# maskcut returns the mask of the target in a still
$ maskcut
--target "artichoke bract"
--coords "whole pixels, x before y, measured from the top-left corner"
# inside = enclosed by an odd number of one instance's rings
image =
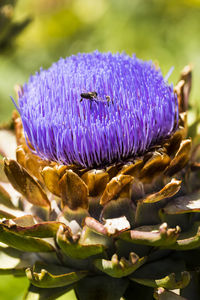
[[[191,67],[185,67],[176,86],[169,85],[159,69],[151,62],[144,62],[136,58],[122,54],[100,53],[96,51],[89,54],[79,54],[65,59],[61,59],[47,70],[42,70],[31,77],[28,83],[18,89],[18,104],[10,125],[2,127],[0,131],[0,153],[5,158],[0,161],[0,225],[1,259],[0,274],[12,274],[16,276],[27,276],[30,281],[30,286],[24,299],[55,299],[73,289],[78,300],[89,300],[172,299],[199,299],[200,233],[200,219],[199,150],[197,130],[198,122],[194,123],[188,132],[187,119],[188,100],[191,87]]]

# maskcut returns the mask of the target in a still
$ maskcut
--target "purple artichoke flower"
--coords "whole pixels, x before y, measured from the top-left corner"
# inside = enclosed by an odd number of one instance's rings
[[[30,77],[29,83],[24,85],[23,92],[19,97],[19,110],[26,135],[38,155],[44,159],[52,160],[64,164],[76,164],[85,167],[93,167],[102,166],[136,156],[143,153],[158,142],[168,137],[173,131],[176,125],[178,116],[177,99],[173,91],[173,86],[166,83],[160,71],[156,69],[152,62],[144,62],[133,56],[131,57],[125,54],[100,53],[96,51],[92,53],[74,55],[65,59],[61,59],[47,70],[43,70]]]

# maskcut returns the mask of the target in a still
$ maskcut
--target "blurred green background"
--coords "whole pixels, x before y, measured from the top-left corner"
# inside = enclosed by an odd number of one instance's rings
[[[41,67],[48,68],[52,63],[60,58],[79,52],[86,52],[95,50],[117,52],[125,51],[129,54],[135,53],[140,58],[149,60],[158,61],[164,76],[172,66],[176,67],[169,80],[175,84],[184,65],[190,63],[194,66],[192,96],[193,110],[200,108],[200,92],[199,88],[200,82],[200,0],[78,0],[20,0],[16,1],[0,0],[0,121],[8,120],[14,107],[9,96],[15,96],[13,88],[16,83],[22,84]],[[28,283],[25,279],[13,278],[9,276],[0,278],[0,300],[15,300],[22,299]],[[74,299],[73,292],[61,299]],[[11,4],[16,4],[14,11]],[[5,20],[10,20],[6,24]],[[19,32],[24,26],[24,30]]]

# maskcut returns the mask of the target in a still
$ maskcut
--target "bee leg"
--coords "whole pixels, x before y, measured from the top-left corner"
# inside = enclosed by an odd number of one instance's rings
[[[84,100],[81,98],[80,101],[81,102]]]

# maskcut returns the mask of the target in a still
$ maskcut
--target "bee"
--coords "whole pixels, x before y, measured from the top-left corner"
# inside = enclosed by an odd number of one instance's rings
[[[103,98],[98,97],[98,93],[95,91],[91,91],[93,92],[81,93],[80,95],[81,97],[80,102],[84,101],[83,100],[83,99],[87,99],[91,101],[91,102],[100,103],[98,102],[103,103],[107,103],[109,107],[109,102],[110,104],[111,100],[110,96],[106,96],[106,100],[102,99]],[[113,104],[113,99],[112,102]]]
[[[97,94],[98,96],[97,92],[93,91],[94,92],[82,93],[80,94],[81,98],[80,102],[84,101],[82,100],[84,99],[88,99],[94,101],[95,101],[95,98],[97,101]]]

